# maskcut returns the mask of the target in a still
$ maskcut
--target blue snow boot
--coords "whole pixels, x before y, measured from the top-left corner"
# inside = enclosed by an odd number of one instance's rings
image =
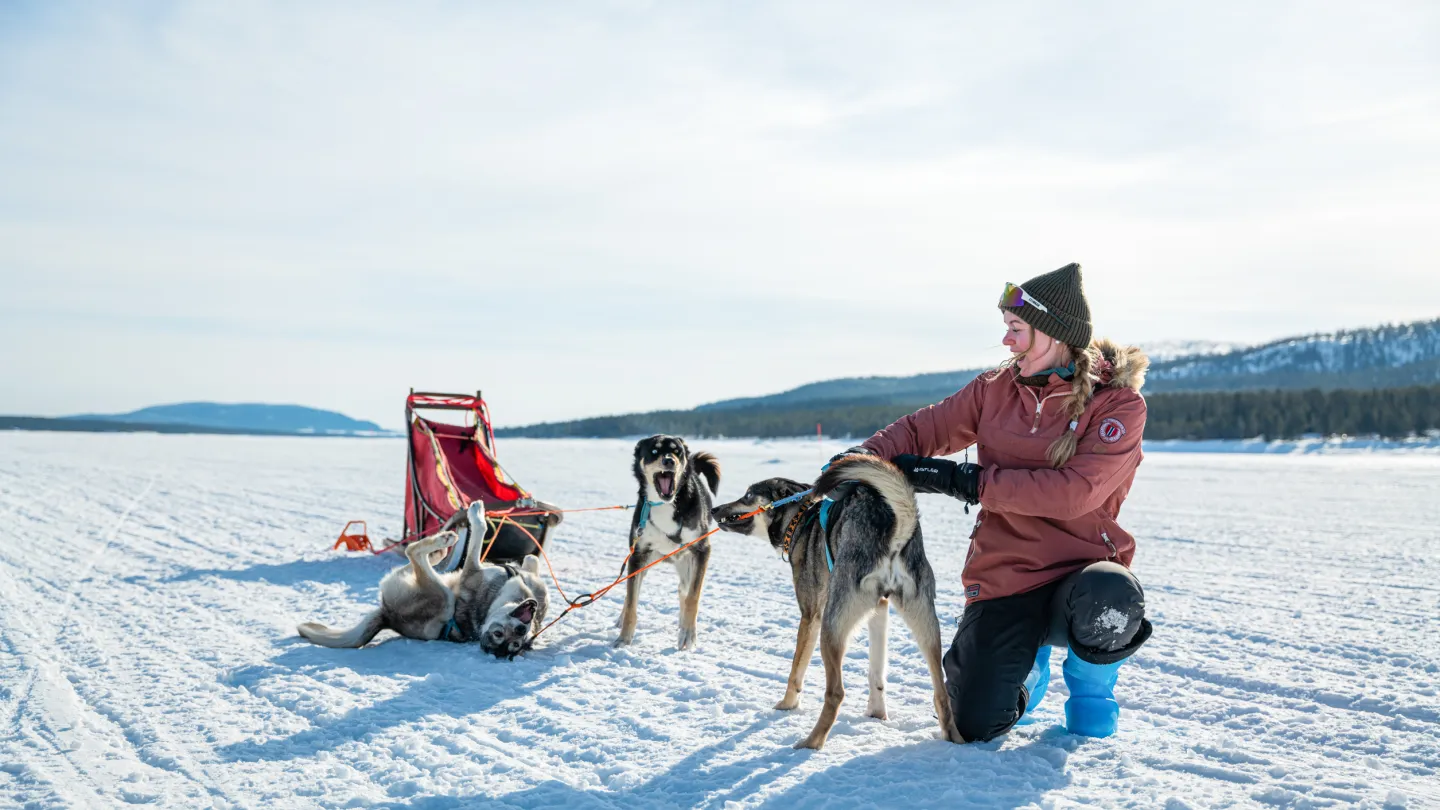
[[[1070,692],[1065,708],[1067,730],[1073,734],[1091,737],[1108,737],[1117,730],[1119,707],[1113,696],[1113,690],[1118,678],[1118,670],[1122,662],[1105,665],[1099,665],[1086,662],[1071,651],[1063,664],[1062,673]]]
[[[1048,646],[1041,646],[1037,653],[1035,661],[1030,672],[1023,683],[1029,697],[1021,718],[1016,725],[1025,725],[1035,722],[1033,714],[1046,694],[1050,678],[1050,659],[1052,647]]]

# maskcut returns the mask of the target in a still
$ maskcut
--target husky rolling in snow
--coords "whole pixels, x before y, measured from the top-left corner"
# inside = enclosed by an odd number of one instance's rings
[[[526,648],[543,623],[548,605],[548,592],[539,575],[539,558],[527,555],[519,566],[479,564],[482,542],[470,542],[460,570],[438,575],[431,563],[432,554],[452,547],[458,540],[458,534],[448,530],[409,544],[405,550],[409,563],[390,572],[380,581],[381,605],[348,630],[336,630],[313,622],[298,625],[299,634],[313,643],[327,647],[356,648],[366,645],[381,629],[391,629],[407,638],[461,642],[478,641],[482,649],[500,658],[512,658]],[[470,526],[484,526],[483,505],[475,501],[468,510]]]
[[[626,573],[633,573],[705,533],[710,528],[713,493],[719,486],[720,466],[714,456],[703,452],[691,453],[683,440],[674,436],[658,435],[641,440],[635,447],[633,471],[639,486],[638,499],[630,531],[631,552]],[[711,551],[708,539],[669,559],[679,577],[680,610],[677,649],[685,651],[696,643],[698,607]],[[638,600],[643,573],[627,580],[626,598],[619,622],[620,632],[616,647],[632,643],[636,628]]]
[[[740,521],[740,516],[807,490],[807,485],[784,478],[771,478],[751,485],[740,499],[714,508],[714,517],[723,530],[767,538],[784,559],[787,555],[801,615],[795,651],[785,693],[775,709],[795,709],[818,634],[826,679],[825,703],[812,732],[795,747],[818,749],[824,745],[843,699],[842,663],[849,640],[861,620],[869,617],[869,693],[867,714],[885,719],[886,640],[889,604],[893,602],[915,638],[931,674],[935,708],[944,738],[960,743],[942,671],[939,625],[934,606],[936,587],[933,572],[924,553],[914,492],[899,469],[882,459],[856,455],[837,459],[817,480],[808,498]],[[834,491],[838,497],[828,517],[828,532],[817,515],[824,496]],[[836,489],[851,490],[842,496]]]

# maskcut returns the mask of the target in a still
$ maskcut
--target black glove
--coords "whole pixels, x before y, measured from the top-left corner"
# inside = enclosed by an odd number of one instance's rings
[[[911,454],[903,454],[890,459],[905,475],[907,479],[918,492],[942,494],[952,496],[972,505],[979,503],[979,482],[982,466],[970,463],[958,463],[950,460],[924,457]]]
[[[836,461],[850,455],[875,455],[872,451],[862,446],[855,446],[831,457],[827,463],[822,467],[822,471],[827,468]]]

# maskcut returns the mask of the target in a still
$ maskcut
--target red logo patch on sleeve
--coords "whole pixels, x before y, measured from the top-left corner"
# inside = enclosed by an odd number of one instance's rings
[[[1122,422],[1114,418],[1106,418],[1102,422],[1098,430],[1099,437],[1104,443],[1112,444],[1119,441],[1126,433],[1126,429]]]

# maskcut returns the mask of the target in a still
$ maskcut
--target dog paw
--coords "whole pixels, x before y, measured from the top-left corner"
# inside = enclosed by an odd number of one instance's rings
[[[882,704],[877,706],[873,705],[867,708],[867,716],[873,718],[884,721],[888,719],[888,714],[885,706]]]
[[[420,553],[431,554],[450,549],[459,541],[458,533],[451,531],[445,531],[417,541],[413,545]]]
[[[965,744],[966,741],[960,734],[954,723],[945,724],[942,730],[942,736],[948,741],[955,744]]]
[[[790,711],[796,709],[799,704],[799,697],[798,696],[783,698],[773,706],[774,710]]]
[[[612,646],[616,648],[621,648],[629,646],[633,641],[633,637],[627,637],[622,635],[615,640]]]
[[[697,632],[693,629],[680,629],[677,640],[677,650],[683,651],[692,649],[696,646],[697,638]]]
[[[798,750],[802,749],[821,750],[825,742],[825,735],[819,735],[813,732],[811,735],[795,743],[792,747]]]

